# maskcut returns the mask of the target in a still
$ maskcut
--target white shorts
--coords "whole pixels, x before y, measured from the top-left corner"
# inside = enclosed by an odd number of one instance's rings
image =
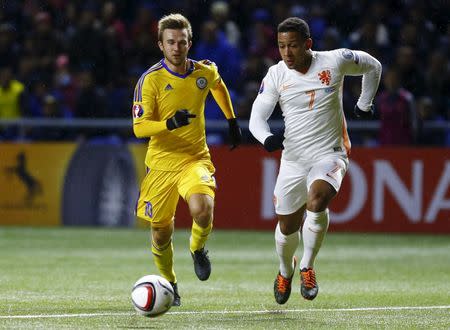
[[[282,215],[288,215],[293,213],[300,209],[307,201],[307,195],[312,183],[318,179],[323,180],[331,184],[338,193],[343,179],[348,167],[348,158],[340,155],[329,155],[320,160],[308,161],[289,161],[281,159],[279,172],[274,192],[274,201],[276,213]]]

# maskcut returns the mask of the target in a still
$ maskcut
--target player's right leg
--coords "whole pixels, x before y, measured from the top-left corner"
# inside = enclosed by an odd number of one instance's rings
[[[174,306],[180,306],[180,298],[178,294],[178,289],[176,276],[173,264],[173,249],[172,236],[174,228],[174,224],[173,219],[179,197],[173,177],[174,172],[160,171],[153,170],[148,172],[141,185],[140,196],[137,203],[136,213],[139,218],[150,222],[151,226],[151,248],[153,260],[161,275],[169,281],[174,289],[175,295]]]
[[[160,273],[160,274],[170,282],[174,290],[174,299],[173,306],[180,306],[181,303],[177,285],[176,277],[173,266],[173,245],[172,241],[173,227],[173,221],[171,221],[169,225],[165,226],[157,227],[152,227],[151,233],[152,237],[152,249],[151,247],[154,262]]]
[[[290,296],[292,279],[293,278],[297,262],[297,258],[294,254],[299,244],[299,237],[298,233],[303,216],[304,210],[304,206],[297,211],[288,215],[278,215],[278,223],[275,232],[275,241],[276,251],[279,258],[279,271],[274,283],[274,292],[275,300],[280,304],[286,303]]]
[[[286,303],[290,296],[292,279],[293,277],[297,260],[294,255],[299,243],[299,237],[298,232],[302,222],[305,209],[306,193],[306,171],[298,168],[297,164],[282,160],[280,166],[280,170],[274,192],[275,209],[278,219],[278,223],[275,232],[275,241],[276,251],[279,258],[279,272],[274,283],[274,292],[275,300],[280,304]]]

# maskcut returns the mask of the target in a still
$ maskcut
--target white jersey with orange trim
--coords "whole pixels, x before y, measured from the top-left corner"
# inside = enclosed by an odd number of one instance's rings
[[[347,128],[342,106],[342,94],[344,75],[362,75],[362,91],[357,104],[360,109],[367,111],[371,105],[379,84],[381,73],[381,64],[373,57],[365,52],[346,49],[338,49],[329,51],[313,51],[311,64],[307,72],[303,74],[287,67],[283,60],[271,67],[263,80],[258,95],[253,104],[249,126],[251,133],[262,143],[272,134],[267,121],[272,113],[277,102],[279,103],[285,123],[283,159],[292,161],[318,159],[327,154],[336,153],[349,154],[351,145],[347,132]]]

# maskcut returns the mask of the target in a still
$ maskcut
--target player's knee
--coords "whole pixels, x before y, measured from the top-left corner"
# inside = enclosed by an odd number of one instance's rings
[[[287,235],[289,235],[296,232],[300,229],[302,222],[306,206],[307,205],[303,205],[302,207],[295,212],[291,214],[287,215],[282,215],[278,214],[277,216],[280,230],[282,234]]]
[[[308,192],[307,205],[307,210],[314,212],[321,212],[325,210],[330,202],[337,193],[334,187],[329,183],[325,181],[321,180],[317,180],[312,183]]]
[[[282,216],[278,215],[278,220],[279,226],[281,233],[285,235],[289,235],[299,231],[301,225],[301,221],[303,217],[302,215],[296,213],[288,216]],[[303,210],[302,213],[303,215]]]
[[[310,210],[313,212],[320,212],[324,210],[327,206],[327,203],[326,203],[322,200],[315,199],[308,203],[308,210]]]
[[[190,213],[196,223],[200,226],[204,228],[208,227],[212,220],[213,214],[214,204],[214,200],[211,196],[203,194],[194,194],[189,198],[189,202],[188,202]]]
[[[168,245],[171,241],[172,237],[173,229],[170,225],[169,227],[153,228],[152,229],[151,238],[152,236],[152,243],[155,247],[159,248],[163,248]]]
[[[280,228],[281,233],[284,235],[289,235],[296,232],[300,229],[300,224],[296,223],[279,222]]]
[[[161,235],[152,235],[152,244],[158,249],[163,249],[170,243],[171,239],[171,237],[169,237]]]
[[[310,192],[308,196],[307,207],[307,209],[313,212],[319,212],[324,211],[327,207],[330,200],[330,198],[325,194],[321,192]]]
[[[211,221],[212,220],[213,210],[213,205],[210,203],[200,203],[190,207],[190,211],[191,215],[200,227],[207,227]]]

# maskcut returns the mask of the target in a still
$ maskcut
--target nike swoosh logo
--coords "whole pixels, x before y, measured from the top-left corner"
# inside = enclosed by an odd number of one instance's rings
[[[293,84],[283,84],[281,87],[281,89],[282,91],[287,89],[293,86],[295,84],[291,83]]]
[[[323,231],[321,230],[314,230],[310,227],[308,227],[309,230],[314,233],[319,233]]]

